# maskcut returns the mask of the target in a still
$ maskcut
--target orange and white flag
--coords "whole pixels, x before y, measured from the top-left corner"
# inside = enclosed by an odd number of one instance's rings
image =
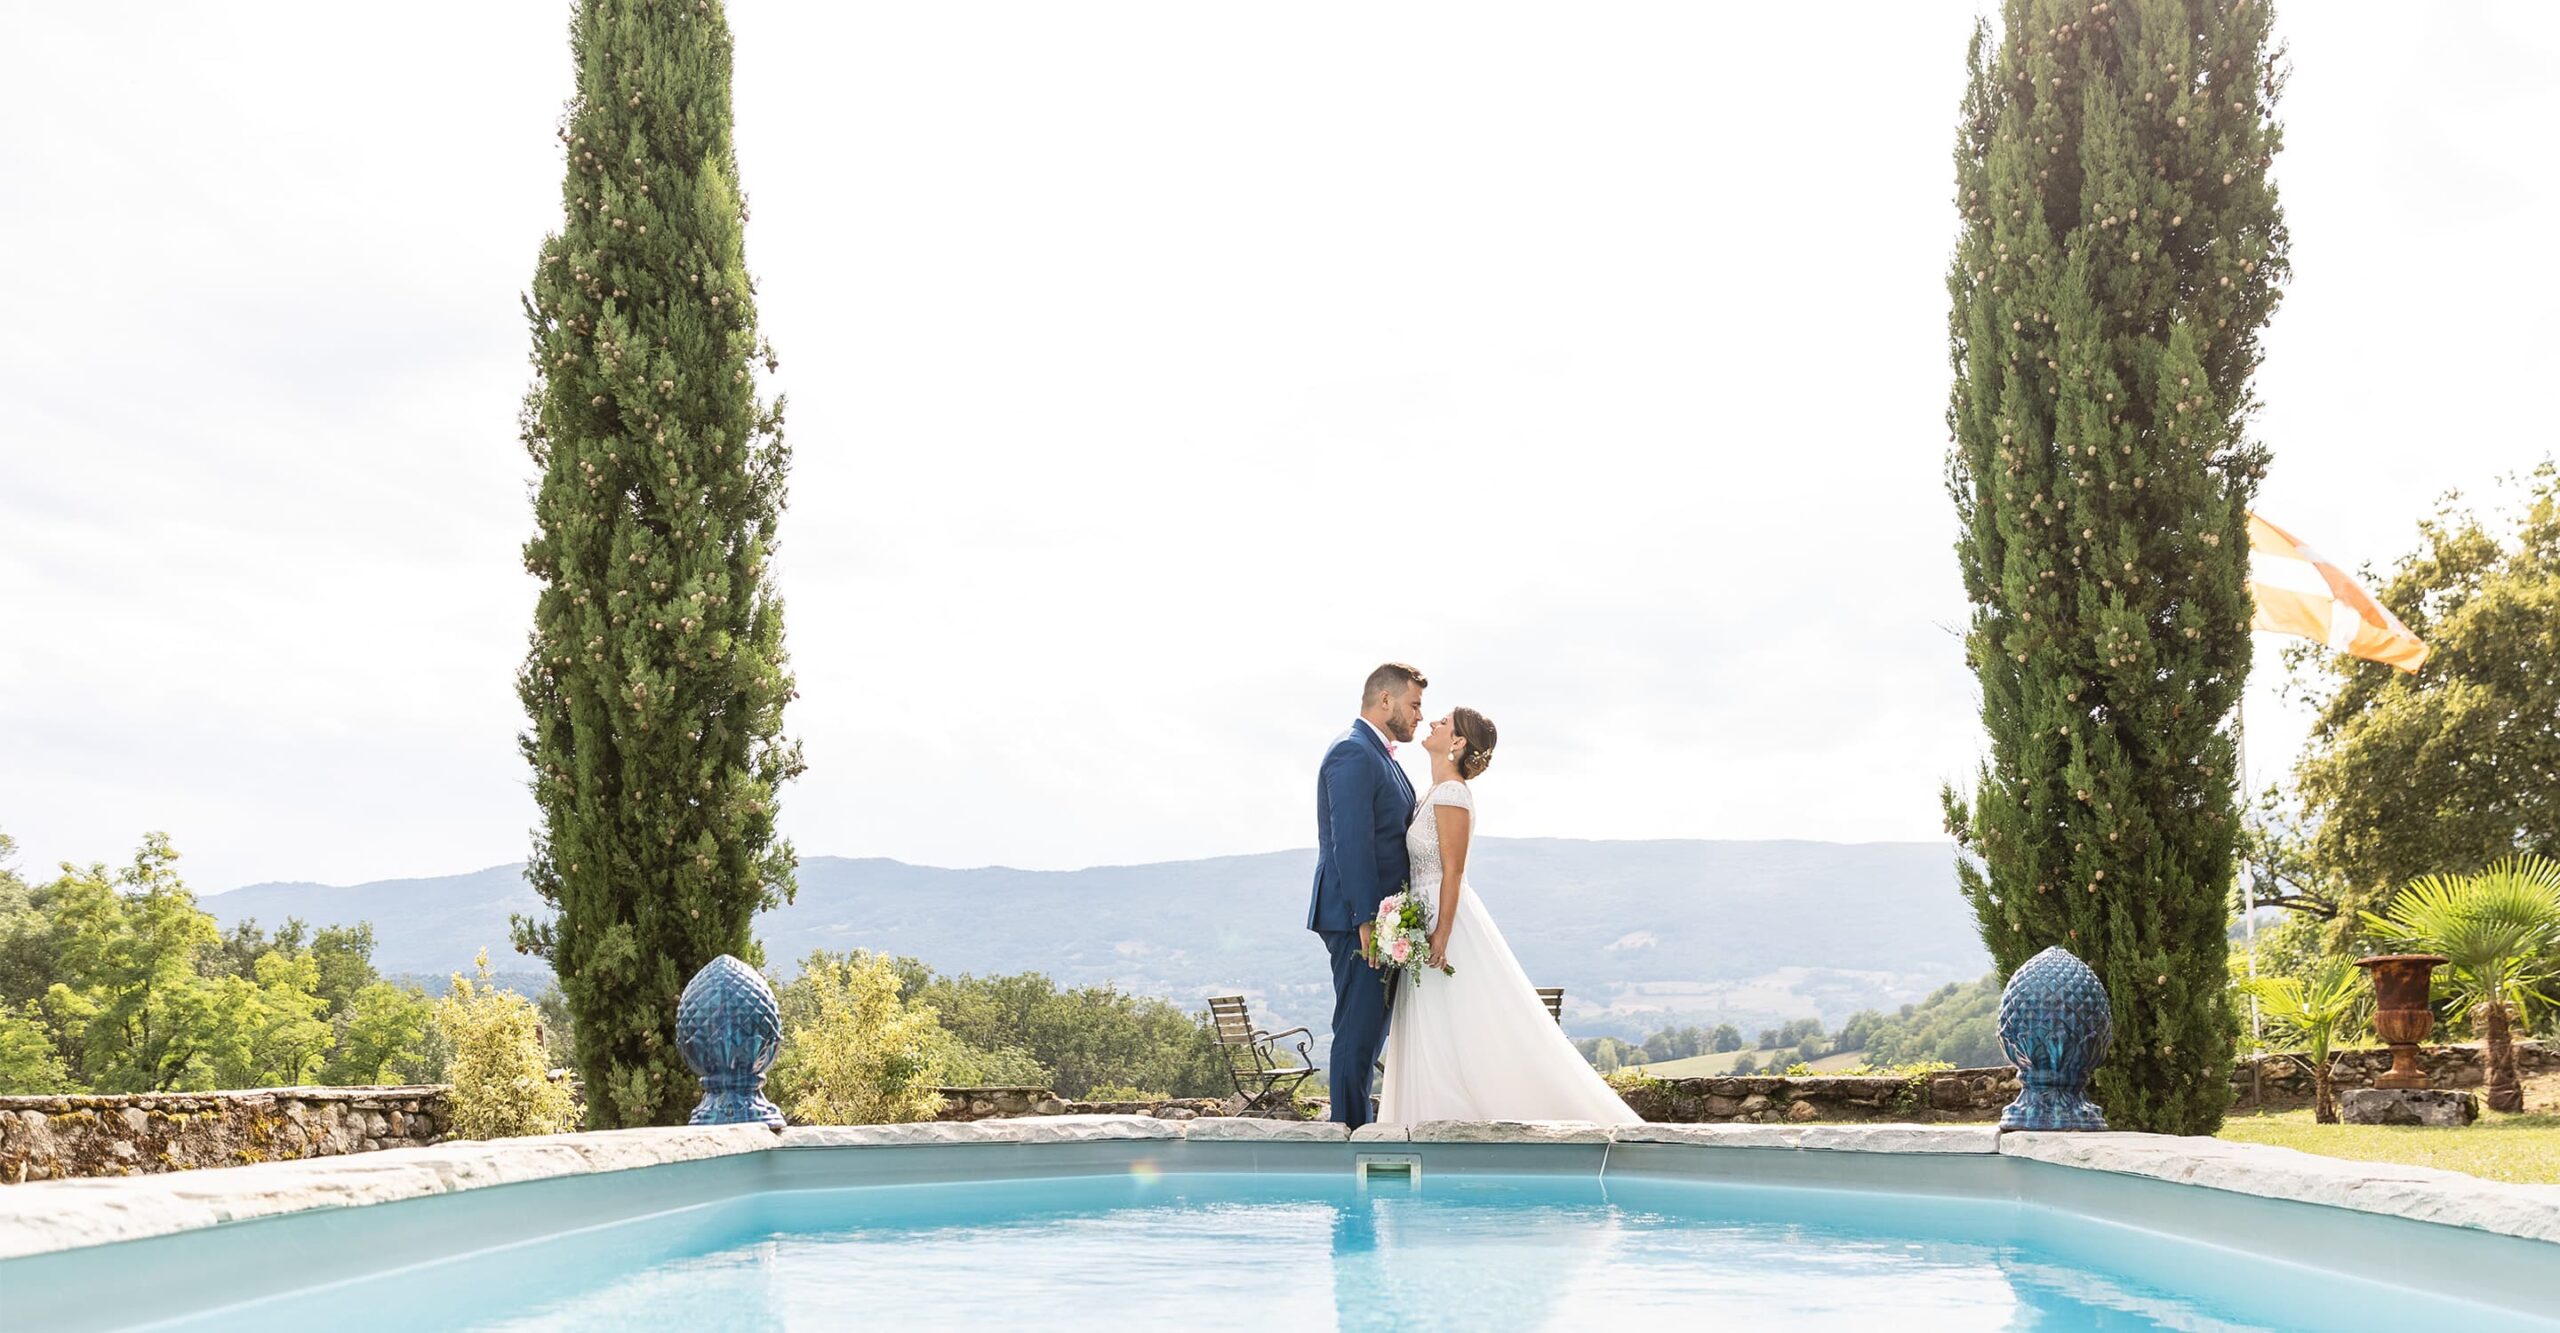
[[[2354,657],[2386,664],[2415,674],[2428,655],[2430,648],[2343,570],[2287,532],[2251,512],[2247,518],[2251,549],[2250,582],[2255,608],[2252,628],[2308,638]]]

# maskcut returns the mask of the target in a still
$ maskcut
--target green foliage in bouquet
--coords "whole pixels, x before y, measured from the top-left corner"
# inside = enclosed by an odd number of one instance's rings
[[[1368,943],[1367,958],[1382,968],[1408,971],[1418,979],[1427,971],[1437,970],[1445,975],[1454,975],[1454,966],[1444,962],[1434,970],[1429,963],[1431,919],[1419,895],[1407,889],[1384,899]],[[1406,951],[1406,957],[1400,962],[1393,955],[1400,940]]]

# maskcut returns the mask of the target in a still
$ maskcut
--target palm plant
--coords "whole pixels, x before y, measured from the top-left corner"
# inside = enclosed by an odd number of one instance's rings
[[[2291,976],[2261,976],[2241,982],[2242,992],[2258,1000],[2263,1017],[2281,1039],[2300,1048],[2286,1053],[2312,1075],[2315,1094],[2315,1121],[2325,1124],[2339,1123],[2331,1056],[2334,1042],[2354,1024],[2368,993],[2355,966],[2341,959],[2333,959],[2308,979]]]
[[[2541,988],[2552,978],[2551,958],[2560,952],[2560,862],[2536,855],[2506,857],[2475,876],[2428,876],[2414,881],[2393,901],[2387,914],[2362,913],[2365,926],[2388,943],[2442,954],[2448,961],[2442,980],[2475,1019],[2483,1039],[2489,1107],[2506,1112],[2522,1111],[2522,1093],[2512,1047],[2512,1022],[2528,1005],[2553,1002]]]

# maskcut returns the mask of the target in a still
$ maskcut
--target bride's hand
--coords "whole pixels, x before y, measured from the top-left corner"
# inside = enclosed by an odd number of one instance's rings
[[[1447,935],[1445,931],[1434,931],[1430,938],[1430,946],[1427,965],[1436,970],[1445,970],[1447,966]]]

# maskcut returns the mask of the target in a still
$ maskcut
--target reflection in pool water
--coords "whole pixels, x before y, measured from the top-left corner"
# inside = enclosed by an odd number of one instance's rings
[[[650,1217],[220,1312],[183,1328],[339,1326],[495,1330],[810,1329],[864,1327],[1503,1329],[1694,1326],[1781,1319],[1787,1329],[2243,1329],[2371,1326],[2401,1317],[2474,1329],[2514,1326],[2513,1317],[2310,1270],[2228,1257],[2185,1242],[2009,1202],[1730,1185],[1671,1179],[1432,1176],[1424,1186],[1384,1185],[1365,1191],[1335,1177],[1136,1173],[1120,1176],[778,1192]]]

